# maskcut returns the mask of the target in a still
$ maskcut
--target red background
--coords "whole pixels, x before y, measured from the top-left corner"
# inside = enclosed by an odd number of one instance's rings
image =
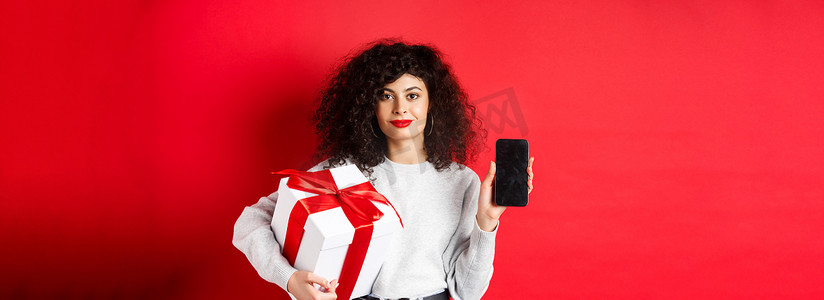
[[[486,298],[824,298],[824,187],[824,55],[824,5],[819,1],[578,1],[495,4],[472,1],[427,1],[374,4],[355,0],[344,4],[256,1],[104,1],[93,3],[7,1],[0,4],[0,239],[0,298],[61,296],[67,298],[267,298],[279,289],[259,278],[242,254],[231,246],[232,226],[243,207],[276,189],[268,171],[307,167],[315,142],[309,120],[313,99],[327,73],[352,49],[380,37],[396,37],[435,44],[444,52],[473,100],[510,88],[523,111],[526,133],[511,125],[490,133],[489,150],[472,168],[483,176],[496,137],[528,138],[535,156],[535,187],[529,207],[507,209],[499,232],[494,275]]]

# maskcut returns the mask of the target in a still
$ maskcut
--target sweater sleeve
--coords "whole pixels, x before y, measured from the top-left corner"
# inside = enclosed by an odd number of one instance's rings
[[[480,299],[488,287],[493,271],[493,266],[495,239],[497,228],[491,232],[487,232],[480,229],[476,219],[478,198],[480,187],[480,180],[473,172],[472,180],[467,189],[464,196],[460,222],[444,254],[443,261],[444,261],[448,287],[451,297],[456,300],[467,299]]]
[[[233,244],[237,249],[244,253],[252,265],[263,279],[276,284],[286,291],[288,280],[297,270],[290,265],[287,260],[281,253],[281,249],[275,237],[270,224],[278,196],[277,191],[266,197],[261,197],[257,203],[245,208],[234,225]]]

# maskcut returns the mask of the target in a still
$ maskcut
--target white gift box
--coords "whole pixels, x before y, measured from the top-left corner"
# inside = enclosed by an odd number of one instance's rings
[[[330,281],[339,278],[347,251],[353,239],[355,229],[345,215],[341,206],[308,215],[304,228],[304,232],[294,264],[296,269],[312,272]],[[393,207],[377,201],[371,202],[383,213],[383,217],[374,222],[372,237],[360,272],[351,296],[355,298],[370,294],[372,286],[376,278],[393,235],[403,227]],[[278,190],[278,198],[271,224],[277,240],[283,250],[289,216],[294,206],[299,200],[317,195],[287,187],[288,178],[282,178]],[[339,189],[343,189],[368,181],[355,165],[347,165],[329,170]]]

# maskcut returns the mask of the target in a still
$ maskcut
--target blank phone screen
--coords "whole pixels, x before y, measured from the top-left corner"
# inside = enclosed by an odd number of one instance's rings
[[[528,184],[527,186],[528,175],[526,170],[528,166],[529,152],[528,141],[521,139],[499,139],[496,143],[496,171],[494,187],[496,204],[504,206],[526,206],[528,202]]]

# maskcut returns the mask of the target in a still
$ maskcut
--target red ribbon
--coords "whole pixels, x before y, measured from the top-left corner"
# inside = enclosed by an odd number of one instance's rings
[[[288,169],[272,174],[290,176],[287,182],[287,186],[292,189],[313,193],[319,195],[298,200],[292,209],[289,217],[287,229],[283,247],[283,254],[293,267],[304,232],[304,227],[309,215],[337,207],[341,207],[346,217],[355,229],[353,240],[347,251],[339,280],[340,285],[335,292],[340,299],[349,299],[353,290],[363,264],[373,232],[373,222],[378,220],[384,215],[371,201],[376,201],[394,207],[383,195],[377,192],[369,182],[365,182],[343,189],[338,189],[329,169],[316,172],[307,172]]]

